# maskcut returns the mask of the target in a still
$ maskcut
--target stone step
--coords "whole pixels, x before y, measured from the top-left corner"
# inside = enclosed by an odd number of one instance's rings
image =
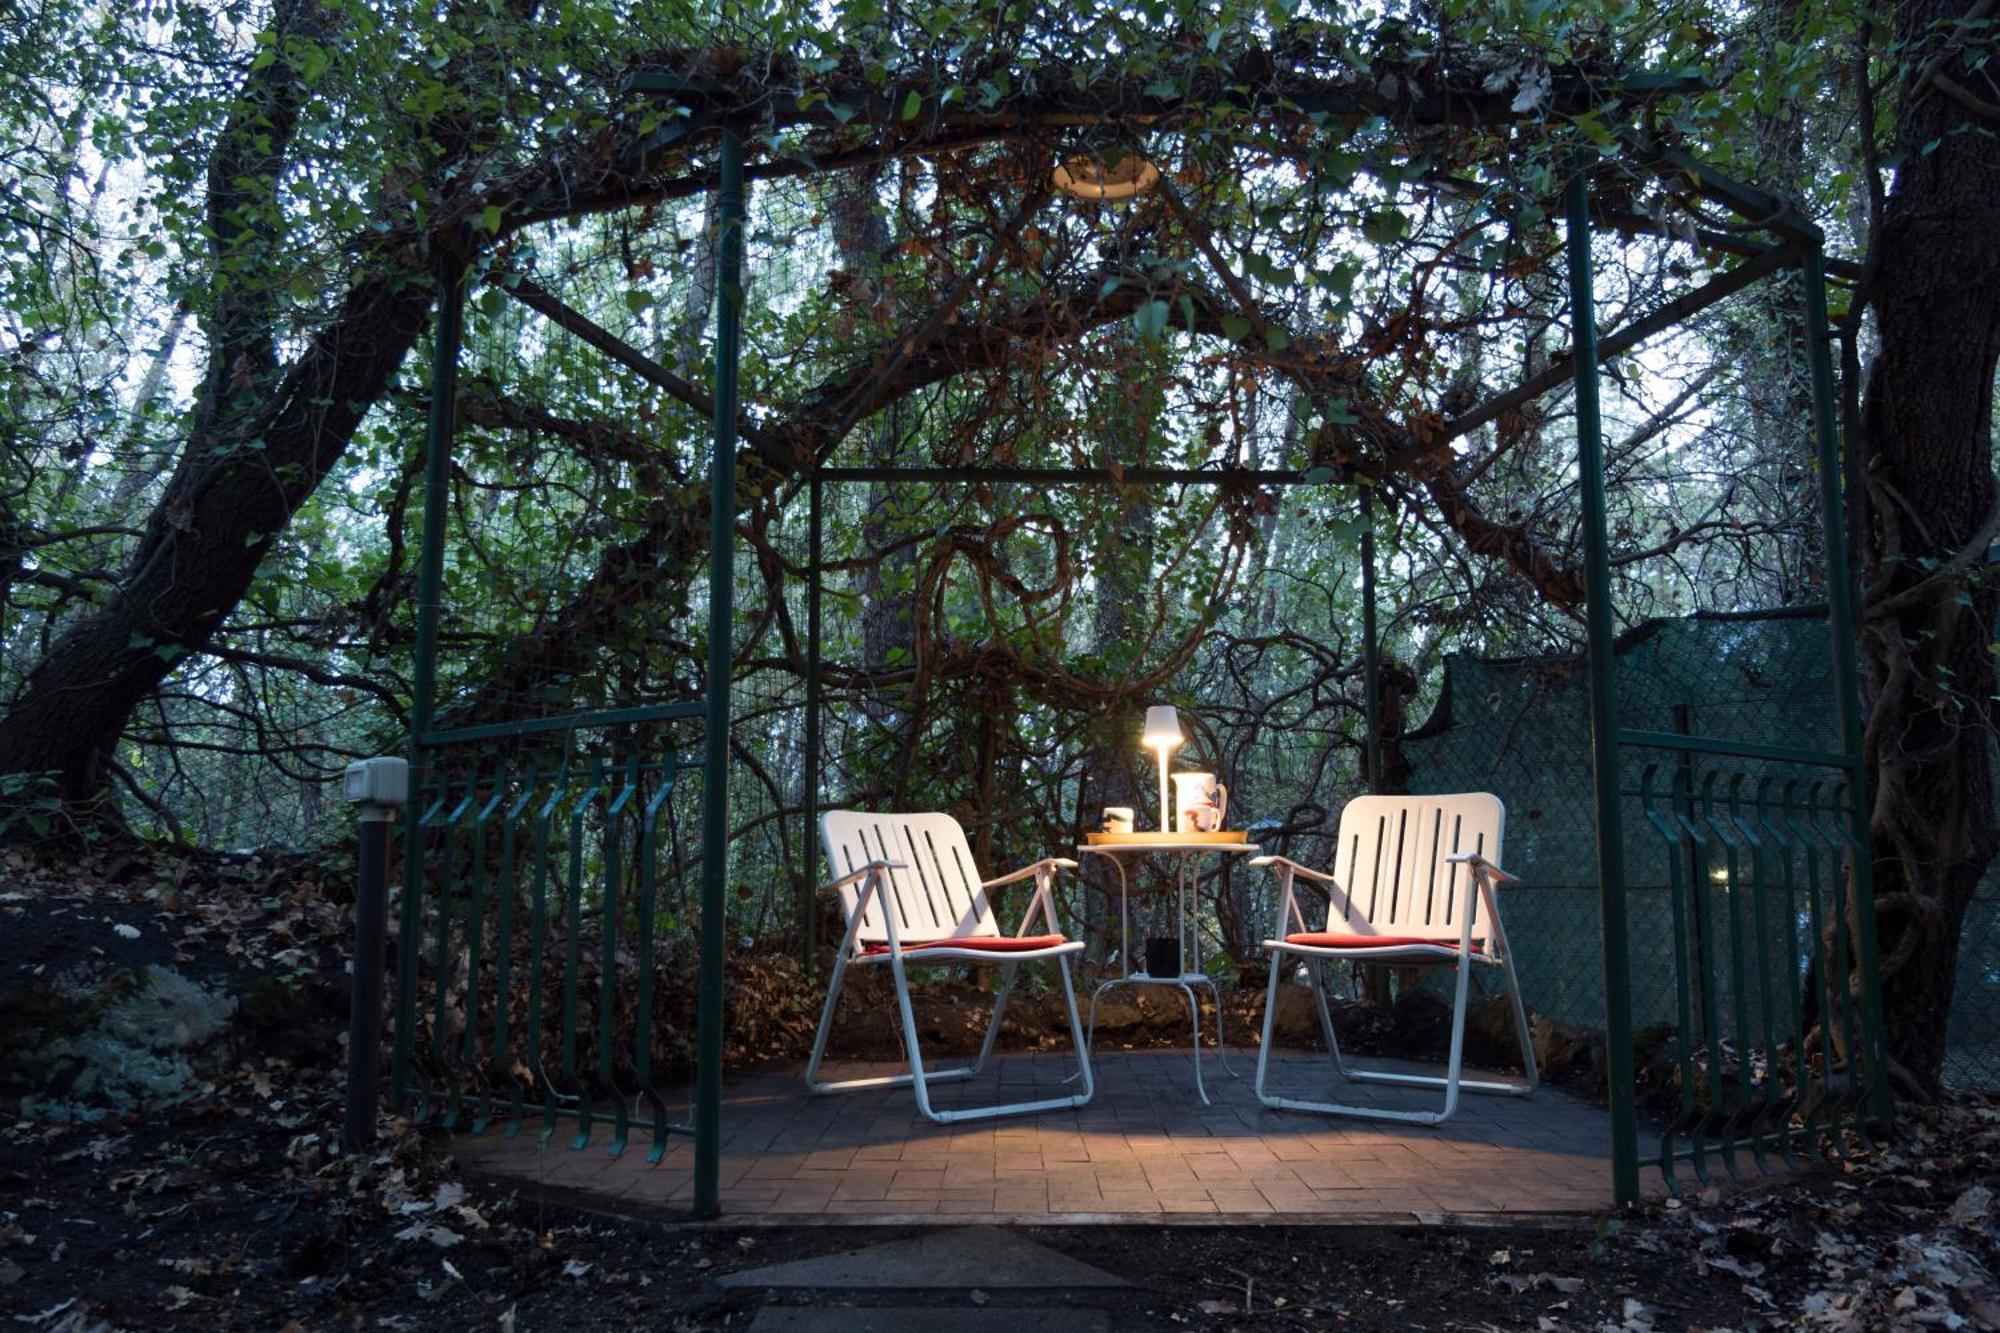
[[[1104,1310],[1052,1307],[1018,1308],[985,1307],[981,1308],[892,1306],[886,1307],[764,1306],[749,1325],[750,1333],[935,1333],[942,1328],[957,1333],[1018,1333],[1030,1327],[1038,1333],[1109,1333],[1112,1321]]]
[[[730,1273],[718,1279],[721,1287],[741,1289],[881,1290],[949,1289],[953,1290],[1129,1288],[1129,1282],[1000,1227],[968,1225],[843,1252]]]

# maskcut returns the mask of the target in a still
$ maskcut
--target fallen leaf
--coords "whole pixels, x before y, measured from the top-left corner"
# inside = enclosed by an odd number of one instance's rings
[[[1993,1191],[1985,1185],[1973,1185],[1959,1195],[1950,1208],[1949,1215],[1951,1222],[1960,1225],[1968,1225],[1982,1219],[1990,1209]]]
[[[411,1225],[395,1233],[395,1238],[399,1240],[426,1240],[443,1248],[449,1248],[462,1242],[463,1238],[446,1227],[426,1222],[419,1222]]]

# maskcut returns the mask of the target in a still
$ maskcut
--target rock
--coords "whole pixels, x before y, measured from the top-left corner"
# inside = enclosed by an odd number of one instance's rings
[[[169,967],[115,970],[92,977],[59,979],[45,985],[69,1020],[11,1042],[5,1053],[4,1080],[10,1091],[20,1089],[20,1114],[25,1118],[82,1124],[188,1099],[199,1084],[193,1058],[211,1052],[212,1039],[225,1030],[237,1006],[233,998],[210,991]],[[2,1007],[14,1014],[34,1004],[34,996],[9,995]]]
[[[1605,1035],[1597,1030],[1562,1024],[1543,1015],[1532,1015],[1531,1034],[1541,1075],[1545,1080],[1569,1084],[1585,1092],[1600,1092],[1605,1088]]]
[[[1109,992],[1097,1005],[1095,1025],[1098,1034],[1120,1034],[1132,1032],[1145,1024],[1147,1016],[1131,989]]]
[[[1294,983],[1279,985],[1273,1027],[1273,1044],[1280,1047],[1307,1047],[1322,1050],[1324,1045],[1317,1013],[1310,989],[1306,986]]]

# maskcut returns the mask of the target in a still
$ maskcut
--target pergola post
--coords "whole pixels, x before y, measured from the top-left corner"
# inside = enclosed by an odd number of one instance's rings
[[[1867,1101],[1869,1115],[1885,1128],[1893,1119],[1893,1099],[1886,1074],[1886,1053],[1872,880],[1867,772],[1862,760],[1861,701],[1848,534],[1841,484],[1841,443],[1830,342],[1834,336],[1827,315],[1823,250],[1817,244],[1808,249],[1800,267],[1804,290],[1805,346],[1812,397],[1812,417],[1819,482],[1836,715],[1841,747],[1850,761],[1845,784],[1851,853],[1851,888],[1854,904],[1857,962],[1862,974],[1861,1007],[1868,1082]]]
[[[1599,883],[1614,1200],[1622,1206],[1639,1198],[1625,862],[1620,785],[1619,740],[1614,685],[1615,659],[1601,418],[1588,176],[1580,163],[1566,189],[1566,241],[1571,309],[1578,459],[1585,544],[1587,658],[1596,826],[1596,868]]]
[[[439,252],[434,271],[437,290],[436,318],[433,333],[430,404],[424,449],[425,479],[418,571],[416,642],[408,742],[410,773],[404,821],[404,866],[397,954],[397,978],[390,1098],[391,1109],[402,1111],[407,1097],[413,1044],[423,851],[423,842],[418,825],[427,772],[422,739],[432,728],[435,707],[437,647],[440,617],[450,461],[454,434],[460,350],[462,345],[466,266],[462,258],[446,249]]]
[[[723,1009],[729,827],[728,781],[733,653],[733,555],[739,354],[743,299],[742,264],[744,214],[743,145],[739,131],[725,128],[721,140],[714,257],[716,314],[713,385],[713,437],[710,471],[711,529],[700,906],[700,950],[696,1062],[694,1212],[707,1219],[720,1214],[719,1181],[720,1117],[724,1023]]]
[[[822,646],[823,514],[824,484],[816,463],[809,480],[806,707],[802,785],[802,804],[805,828],[801,857],[800,924],[802,963],[808,977],[814,972],[818,943],[817,874],[819,855],[818,825],[823,743],[821,710],[823,705],[821,678]]]

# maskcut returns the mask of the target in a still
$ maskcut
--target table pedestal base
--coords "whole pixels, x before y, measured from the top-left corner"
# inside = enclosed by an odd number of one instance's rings
[[[1154,977],[1142,974],[1131,974],[1102,981],[1092,993],[1086,1029],[1086,1043],[1094,1048],[1094,1033],[1099,999],[1109,990],[1122,986],[1153,986],[1178,988],[1184,995],[1190,1007],[1195,1084],[1204,1105],[1212,1104],[1204,1085],[1202,1071],[1202,1049],[1198,1002],[1195,987],[1208,987],[1215,1005],[1217,1056],[1224,1070],[1232,1079],[1241,1077],[1228,1063],[1223,1028],[1223,1010],[1218,983],[1204,974],[1184,974],[1179,977]]]

